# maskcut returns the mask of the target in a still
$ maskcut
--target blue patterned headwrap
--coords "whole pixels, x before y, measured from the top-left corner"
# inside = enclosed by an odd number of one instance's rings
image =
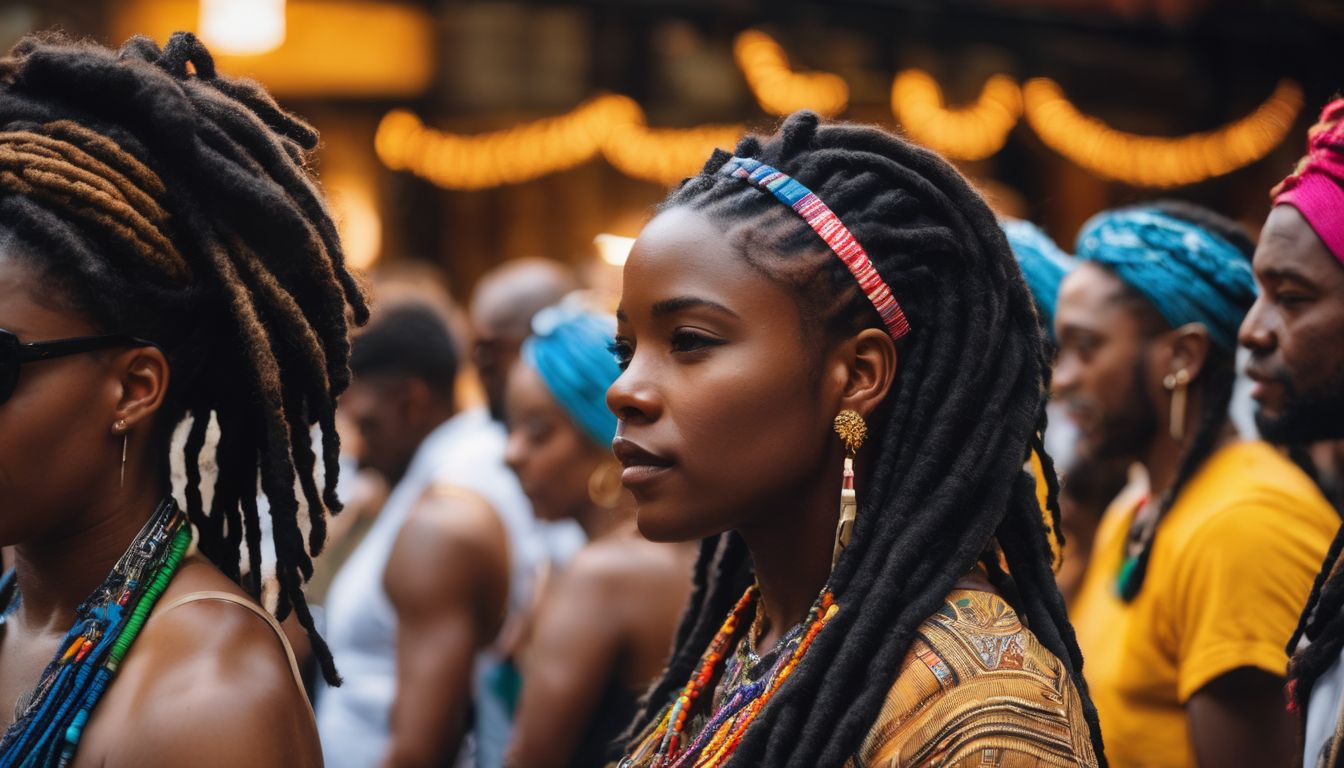
[[[1087,221],[1078,235],[1077,258],[1106,266],[1120,279],[1147,298],[1173,328],[1195,321],[1207,327],[1212,342],[1226,350],[1236,350],[1238,328],[1258,295],[1249,258],[1238,247],[1205,228],[1151,209],[1135,208],[1103,212]]]
[[[608,449],[615,435],[617,420],[605,403],[606,391],[621,373],[611,349],[614,340],[615,318],[567,303],[563,303],[540,311],[532,321],[533,334],[523,344],[522,359],[536,370],[552,395],[588,437],[603,449]]]
[[[1060,286],[1066,274],[1072,269],[1075,260],[1058,247],[1050,237],[1034,224],[1023,220],[1007,218],[1000,222],[1042,319],[1042,323],[1049,338],[1054,339],[1054,318]]]

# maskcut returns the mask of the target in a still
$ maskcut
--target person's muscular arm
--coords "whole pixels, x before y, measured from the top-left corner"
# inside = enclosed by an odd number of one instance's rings
[[[522,695],[505,766],[512,768],[545,768],[570,765],[576,748],[599,704],[603,689],[611,678],[623,642],[624,626],[616,596],[622,571],[608,554],[589,550],[579,554],[546,597],[524,657]]]
[[[1186,708],[1192,742],[1199,765],[1256,768],[1291,765],[1297,750],[1294,720],[1284,706],[1283,691],[1284,679],[1256,668],[1244,667],[1229,672],[1215,679],[1194,694],[1187,703]]]
[[[502,621],[508,593],[508,536],[496,512],[482,499],[470,493],[440,490],[431,492],[412,513],[398,535],[384,577],[386,590],[397,612],[397,694],[391,715],[391,740],[383,762],[385,768],[444,765],[460,747],[470,703],[473,662],[477,651],[490,642]]]

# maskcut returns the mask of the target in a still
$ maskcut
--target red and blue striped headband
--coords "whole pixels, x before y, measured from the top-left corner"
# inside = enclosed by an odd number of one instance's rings
[[[724,175],[744,179],[753,185],[768,192],[799,214],[848,268],[882,319],[892,339],[899,340],[910,331],[910,324],[887,284],[876,270],[866,252],[840,220],[811,190],[793,178],[770,166],[751,158],[733,157],[718,171]]]

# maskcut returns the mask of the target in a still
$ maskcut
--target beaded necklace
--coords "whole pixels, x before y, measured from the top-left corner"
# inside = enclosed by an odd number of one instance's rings
[[[1150,500],[1146,494],[1140,499],[1134,514],[1126,540],[1125,556],[1115,578],[1115,590],[1117,595],[1124,596],[1130,583],[1134,579],[1138,564],[1143,551],[1149,544],[1155,534],[1157,523],[1156,517],[1148,516]]]
[[[746,613],[757,601],[760,590],[754,585],[749,587],[711,641],[695,672],[677,697],[659,713],[656,726],[633,753],[622,760],[618,768],[646,765],[650,768],[713,768],[723,765],[735,751],[747,729],[796,668],[817,635],[839,609],[831,592],[824,588],[803,622],[786,634],[777,647],[779,652],[767,671],[753,680],[752,672],[754,652],[745,642],[738,643],[735,658],[728,658]],[[691,743],[686,746],[686,725],[692,709],[713,680],[721,661],[726,662],[718,689],[719,705],[700,728]]]
[[[143,626],[148,615],[176,571],[191,542],[191,531],[185,517],[170,498],[161,503],[106,579],[77,609],[75,622],[58,647],[57,654],[44,671],[28,703],[0,740],[0,768],[68,765],[73,758],[88,719]],[[21,600],[11,572],[5,576],[5,617],[12,613]]]

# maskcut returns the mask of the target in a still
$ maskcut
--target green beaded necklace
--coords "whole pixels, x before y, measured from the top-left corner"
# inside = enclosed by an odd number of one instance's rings
[[[152,609],[177,570],[191,542],[191,528],[171,497],[161,503],[106,579],[77,609],[75,622],[42,675],[32,697],[0,741],[0,768],[68,765],[73,758],[87,720],[110,683]],[[12,570],[0,585],[0,597],[7,600],[3,616],[9,616],[22,600]]]

